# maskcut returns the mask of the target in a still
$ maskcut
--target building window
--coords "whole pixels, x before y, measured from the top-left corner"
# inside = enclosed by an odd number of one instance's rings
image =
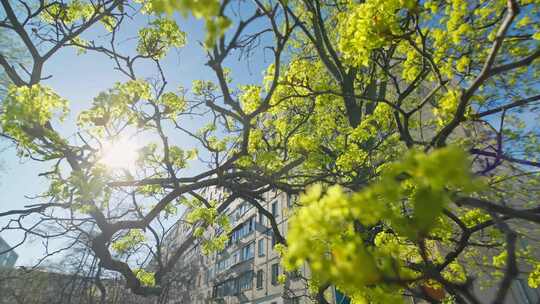
[[[278,283],[279,269],[279,264],[277,263],[271,265],[271,282],[274,286],[275,285]]]
[[[247,272],[243,274],[238,278],[238,279],[239,290],[241,291],[249,289],[253,288],[252,287],[252,272]]]
[[[228,257],[224,259],[217,262],[217,268],[216,273],[219,273],[228,269],[236,264],[250,259],[254,257],[255,247],[255,242],[251,242],[249,245],[245,246],[234,252]]]
[[[265,217],[263,213],[259,211],[259,224],[264,226],[264,219]]]
[[[276,240],[274,232],[272,232],[271,237],[272,250],[274,248],[276,244]]]
[[[234,220],[238,220],[240,218],[246,213],[249,211],[250,207],[251,207],[249,203],[245,202],[242,202],[237,208],[232,215],[232,216]]]
[[[238,291],[238,280],[234,279],[231,279],[217,285],[214,289],[214,295],[219,298],[222,297],[236,294]]]
[[[278,201],[274,201],[272,204],[272,214],[274,217],[278,217],[279,216],[278,213]]]
[[[257,271],[256,282],[256,288],[258,289],[262,289],[263,287],[263,271],[262,269]]]
[[[231,233],[228,246],[236,243],[241,239],[246,236],[252,233],[255,229],[255,217],[252,217],[231,232]]]
[[[258,242],[258,256],[261,257],[265,255],[264,240],[265,239],[259,239]]]
[[[240,257],[240,261],[244,261],[250,259],[254,257],[255,246],[254,242],[253,242],[248,245],[242,248],[241,250]]]

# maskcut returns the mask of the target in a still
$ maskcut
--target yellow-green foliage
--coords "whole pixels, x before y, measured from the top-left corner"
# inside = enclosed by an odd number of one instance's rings
[[[78,211],[85,212],[91,211],[92,210],[87,208],[93,208],[96,206],[87,206],[88,203],[98,199],[104,204],[108,204],[108,198],[110,189],[106,188],[106,183],[108,180],[107,168],[102,165],[95,165],[92,169],[87,172],[79,171],[73,171],[68,180],[69,185],[73,190],[74,199],[76,203],[81,204]]]
[[[540,285],[540,263],[538,262],[537,262],[534,267],[533,271],[529,274],[528,279],[528,285],[532,288],[538,288]]]
[[[440,126],[444,125],[452,119],[460,100],[460,92],[456,90],[451,90],[447,92],[440,98],[438,106],[433,111],[436,116],[438,121],[437,121]]]
[[[43,21],[53,24],[60,21],[68,25],[81,20],[86,20],[90,18],[95,12],[94,5],[89,2],[78,0],[65,1],[67,2],[62,3],[58,1],[45,1],[50,2],[43,11],[40,15]]]
[[[165,92],[158,101],[159,104],[163,105],[165,114],[171,117],[173,117],[179,113],[185,110],[186,106],[186,102],[183,96],[181,96],[173,92]]]
[[[131,106],[141,100],[147,100],[151,98],[150,86],[146,81],[140,80],[132,80],[124,83],[116,83],[114,87],[105,92],[101,92],[98,96],[94,98],[92,107],[88,110],[82,111],[78,117],[78,123],[80,127],[89,129],[97,135],[103,134],[105,126],[112,126],[120,122],[124,122],[133,123],[137,122],[137,113],[131,110]]]
[[[120,238],[112,243],[111,247],[117,252],[121,254],[126,252],[132,249],[136,246],[144,242],[146,238],[144,234],[141,230],[137,229],[127,231],[129,232]]]
[[[40,14],[40,18],[45,22],[51,24],[57,24],[61,23],[67,26],[71,26],[76,23],[86,22],[92,18],[94,18],[99,14],[104,12],[103,7],[89,1],[79,0],[72,0],[70,1],[46,1],[47,5],[45,9]],[[117,25],[117,20],[112,15],[104,14],[99,20],[99,21],[109,33]]]
[[[149,272],[143,269],[136,269],[134,272],[136,276],[144,287],[145,286],[151,287],[156,285],[155,279],[155,275],[153,272]]]
[[[0,114],[0,124],[4,132],[16,139],[24,146],[29,145],[32,141],[34,137],[45,136],[54,136],[44,129],[45,124],[52,119],[55,112],[59,112],[61,120],[68,114],[68,102],[57,94],[50,88],[38,84],[31,86],[23,86],[19,87],[11,85],[8,90],[7,95],[3,102],[3,110]]]
[[[201,204],[198,200],[189,201],[187,200],[183,202],[190,208],[186,220],[192,224],[197,226],[192,234],[201,240],[203,254],[209,254],[218,251],[223,250],[226,244],[229,239],[228,235],[232,228],[228,217],[224,214],[218,212],[216,201],[212,201],[210,208]],[[209,226],[222,231],[222,233],[217,235],[210,235],[204,234]]]
[[[406,267],[406,262],[419,257],[418,249],[414,244],[428,236],[448,203],[453,191],[469,193],[480,188],[478,183],[474,182],[469,172],[467,155],[458,148],[452,147],[435,151],[428,155],[417,151],[410,152],[400,161],[388,166],[379,180],[360,192],[349,193],[339,186],[324,187],[318,184],[312,187],[299,199],[302,206],[290,221],[290,229],[288,235],[288,247],[282,259],[286,269],[295,269],[308,260],[314,275],[318,280],[335,284],[341,289],[358,298],[368,299],[374,303],[383,303],[391,297],[395,300],[399,298],[399,287],[384,283],[386,279],[409,279],[415,277],[415,271]],[[381,223],[391,228],[393,233],[378,235],[374,246],[368,246],[362,234],[355,230],[355,221],[365,227]],[[453,271],[459,270],[454,266]],[[368,287],[376,284],[375,288]]]
[[[184,168],[186,167],[189,160],[193,160],[196,156],[197,154],[196,150],[188,150],[186,151],[176,146],[171,146],[173,147],[169,147],[169,159],[171,163],[174,167],[180,168]]]
[[[246,114],[249,114],[256,110],[260,105],[261,101],[261,87],[252,85],[242,87],[242,94],[239,99],[242,106],[243,110]]]
[[[181,47],[185,45],[186,41],[185,33],[179,29],[178,25],[174,20],[166,18],[160,18],[150,22],[149,27],[144,28],[139,31],[139,39],[137,49],[138,53],[143,56],[147,56],[155,59],[159,59],[163,58],[171,47]]]
[[[178,11],[184,15],[190,13],[196,18],[205,20],[206,28],[206,46],[213,46],[216,39],[222,35],[231,24],[230,20],[219,15],[220,5],[220,0],[149,0],[150,5],[152,12],[171,14],[176,11]]]
[[[370,60],[371,51],[380,48],[387,46],[394,38],[393,36],[400,36],[403,32],[399,23],[404,10],[414,9],[417,6],[416,1],[408,0],[368,0],[360,4],[351,4],[350,10],[343,16],[340,28],[342,36],[339,42],[339,47],[343,52],[344,56],[354,64],[367,66]]]

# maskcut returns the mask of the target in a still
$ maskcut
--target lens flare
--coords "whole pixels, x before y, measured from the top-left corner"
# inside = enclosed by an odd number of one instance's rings
[[[125,138],[118,139],[104,142],[102,146],[99,162],[104,165],[112,169],[123,169],[131,171],[135,169],[136,163],[138,156],[138,146],[135,141]]]

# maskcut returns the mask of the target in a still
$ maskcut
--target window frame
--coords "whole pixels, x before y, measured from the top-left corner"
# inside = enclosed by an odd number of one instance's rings
[[[272,285],[278,285],[279,269],[279,263],[275,263],[271,265],[271,281]]]
[[[274,200],[272,203],[271,208],[272,214],[275,218],[279,217],[279,212],[278,208],[279,210],[278,203],[279,203],[278,200]]]
[[[263,269],[259,269],[256,274],[256,289],[258,290],[263,289],[264,281],[264,271]]]
[[[264,257],[265,255],[265,248],[264,243],[265,239],[264,238],[260,238],[257,243],[257,247],[258,257]]]

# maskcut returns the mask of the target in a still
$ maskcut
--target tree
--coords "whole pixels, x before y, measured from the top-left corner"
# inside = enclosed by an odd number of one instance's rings
[[[359,302],[396,303],[405,294],[437,303],[442,297],[460,303],[480,303],[473,289],[475,275],[491,276],[497,289],[495,303],[502,303],[514,278],[527,274],[530,287],[539,286],[540,263],[534,253],[540,213],[538,202],[538,119],[540,48],[540,2],[535,0],[481,1],[423,1],[399,0],[333,1],[261,1],[83,0],[40,2],[37,8],[16,15],[12,1],[1,0],[6,16],[0,25],[17,35],[33,57],[26,76],[18,72],[3,54],[0,61],[12,82],[0,120],[3,132],[17,144],[22,156],[51,162],[51,171],[42,174],[50,180],[50,190],[41,197],[50,201],[0,215],[20,217],[35,213],[49,216],[59,208],[66,235],[74,231],[85,233],[101,268],[120,273],[133,293],[143,295],[160,294],[164,281],[186,247],[181,245],[167,258],[161,253],[165,217],[174,216],[177,206],[191,206],[190,222],[197,227],[192,239],[200,238],[208,252],[221,249],[228,235],[205,236],[204,231],[208,226],[221,226],[226,233],[230,228],[222,212],[237,198],[249,202],[269,219],[288,271],[307,262],[314,273],[310,281],[319,302],[325,304],[324,290],[333,284]],[[42,65],[62,48],[75,47],[82,53],[94,51],[110,59],[114,68],[129,79],[96,96],[90,108],[79,114],[76,141],[60,127],[70,103],[43,83]],[[170,90],[161,63],[168,50],[185,46],[187,37],[171,14],[176,11],[204,19],[207,33],[202,49],[208,56],[207,66],[214,72],[214,80],[196,80],[190,89]],[[157,140],[139,149],[136,169],[116,168],[103,161],[108,148],[134,134],[150,134]],[[263,193],[276,190],[299,196],[287,237],[278,230],[275,218],[260,205]],[[231,55],[260,55],[263,51],[271,55],[261,83],[237,83],[234,76],[245,67],[229,62]],[[121,52],[116,37],[122,33],[127,19],[138,12],[149,15],[150,21],[140,30],[136,50]],[[199,192],[209,186],[223,187],[230,195],[218,201],[202,197]],[[141,61],[154,64],[157,77],[143,80],[136,72]],[[135,258],[143,255],[157,262],[155,274],[134,265]],[[108,41],[85,37],[99,22],[110,33]],[[196,157],[209,168],[188,176],[187,165]],[[197,146],[178,146],[173,135],[182,133],[197,141]],[[196,117],[208,123],[203,128],[187,128],[186,117]],[[522,249],[520,240],[527,240],[529,246]]]
[[[24,52],[24,48],[19,44],[14,42],[13,40],[4,28],[0,28],[0,49],[2,49],[2,55],[9,59],[9,61],[16,65],[24,63],[28,55]],[[10,83],[9,77],[4,73],[4,69],[0,69],[0,112],[1,110],[1,102],[7,93],[7,89]],[[0,160],[0,172],[5,170],[5,162]],[[5,152],[6,148],[0,143],[0,154]],[[1,140],[4,139],[0,137],[0,142],[4,142]]]

